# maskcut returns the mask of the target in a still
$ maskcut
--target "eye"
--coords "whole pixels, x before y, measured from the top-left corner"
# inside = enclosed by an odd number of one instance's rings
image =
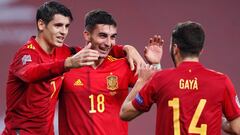
[[[113,40],[117,38],[117,34],[115,34],[111,36],[111,40],[112,38]]]
[[[107,34],[103,33],[99,33],[99,37],[102,38],[107,38]]]
[[[66,28],[69,28],[70,26],[70,24],[68,24],[67,23]]]
[[[61,23],[57,23],[53,25],[57,27],[62,27],[64,25]]]

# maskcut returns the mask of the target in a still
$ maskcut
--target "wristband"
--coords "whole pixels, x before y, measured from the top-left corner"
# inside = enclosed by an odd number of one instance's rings
[[[152,64],[152,66],[157,68],[159,70],[163,69],[161,68],[161,64],[160,63],[158,64]]]

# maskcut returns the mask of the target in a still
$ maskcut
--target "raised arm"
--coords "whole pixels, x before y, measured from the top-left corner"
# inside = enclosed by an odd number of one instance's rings
[[[124,57],[126,56],[130,65],[131,70],[133,70],[136,68],[137,73],[138,73],[140,66],[146,64],[144,60],[139,53],[136,48],[130,45],[125,45],[123,46],[119,45],[115,45],[110,53],[112,55],[119,58]],[[153,37],[149,39],[149,43],[148,44],[145,48],[144,51],[144,55],[148,63],[151,64],[157,65],[159,67],[160,62],[162,58],[163,50],[162,48],[163,46],[164,41],[162,39],[160,35],[154,35]]]

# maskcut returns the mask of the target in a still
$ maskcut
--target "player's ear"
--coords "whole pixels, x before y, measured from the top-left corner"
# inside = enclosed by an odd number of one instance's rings
[[[202,49],[199,54],[201,55],[203,53],[204,49]]]
[[[172,48],[173,46],[173,53],[175,56],[178,52],[179,53],[180,50],[179,49],[177,45],[178,44],[173,44]]]
[[[90,41],[90,32],[89,32],[86,30],[85,29],[83,33],[83,37],[84,37],[86,41]]]
[[[45,24],[43,20],[41,19],[40,18],[37,22],[37,27],[39,31],[43,31],[44,27],[45,29]]]

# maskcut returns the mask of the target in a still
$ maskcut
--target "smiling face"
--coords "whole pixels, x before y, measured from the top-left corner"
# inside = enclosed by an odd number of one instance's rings
[[[62,15],[60,14],[56,14],[52,17],[54,18],[46,25],[43,21],[39,20],[38,23],[38,27],[40,32],[39,35],[41,35],[42,38],[44,42],[48,47],[52,48],[57,47],[61,47],[63,44],[65,39],[68,34],[70,22],[70,18]]]
[[[92,32],[85,31],[84,34],[84,36],[87,42],[91,42],[92,44],[91,50],[92,49],[97,50],[99,53],[101,57],[101,58],[105,58],[109,53],[113,45],[115,45],[116,41],[117,32],[117,28],[115,26],[106,24],[97,24],[94,28]]]

